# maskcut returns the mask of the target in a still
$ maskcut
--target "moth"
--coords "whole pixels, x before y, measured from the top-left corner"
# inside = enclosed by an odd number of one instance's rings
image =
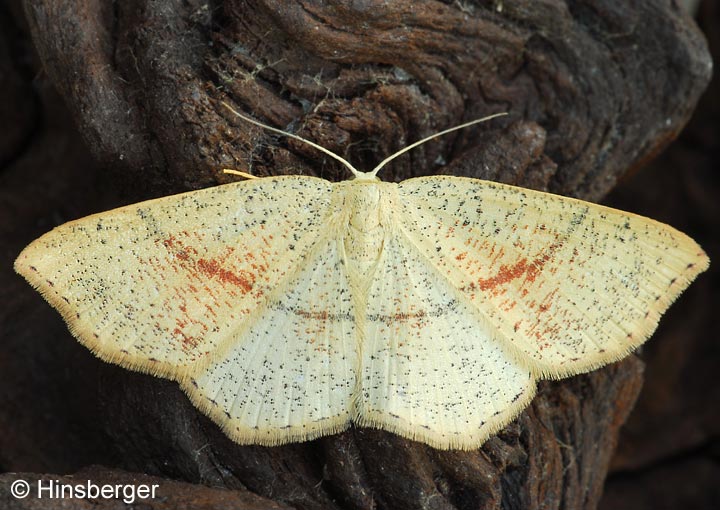
[[[347,165],[354,178],[340,183],[302,175],[257,178],[142,202],[63,224],[30,244],[17,258],[14,268],[58,310],[77,339],[104,361],[177,381],[195,405],[240,444],[278,445],[336,433],[354,425],[380,428],[440,448],[474,449],[515,418],[533,399],[537,380],[570,377],[618,360],[637,348],[653,333],[663,312],[710,262],[700,246],[685,234],[654,220],[575,199],[477,179],[448,176],[417,177],[398,183],[380,181],[378,171],[389,161],[421,143],[475,121],[423,139],[388,158],[370,172],[360,172],[341,157],[307,140],[301,139]],[[299,139],[236,113],[247,121]]]

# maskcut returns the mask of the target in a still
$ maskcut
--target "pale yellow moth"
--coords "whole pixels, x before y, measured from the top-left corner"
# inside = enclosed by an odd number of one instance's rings
[[[354,179],[338,183],[301,175],[253,179],[139,203],[66,223],[31,243],[16,260],[15,269],[59,311],[78,340],[106,362],[178,381],[195,405],[220,425],[227,435],[240,444],[276,445],[339,432],[354,424],[379,428],[441,448],[474,449],[512,420],[531,402],[538,379],[569,377],[620,359],[640,345],[654,332],[661,314],[710,262],[703,251],[689,236],[653,220],[583,201],[476,179],[447,176],[418,177],[397,183],[379,181],[377,174],[382,165],[431,136],[388,158],[370,172],[360,172],[341,157],[308,142],[348,166]]]

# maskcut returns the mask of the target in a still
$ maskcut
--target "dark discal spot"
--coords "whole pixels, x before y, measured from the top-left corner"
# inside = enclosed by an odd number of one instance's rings
[[[70,302],[68,298],[64,296],[62,296],[62,298],[65,302],[69,304]]]
[[[31,265],[32,266],[29,266],[30,269],[35,272],[39,272],[38,271],[36,267]]]
[[[50,287],[54,287],[54,283],[52,281],[48,280],[46,280],[46,282]]]
[[[686,267],[686,269],[691,269],[696,265],[693,263],[689,263]]]
[[[677,278],[672,278],[670,281],[669,285],[673,285],[677,280]]]
[[[585,213],[581,213],[583,214],[575,215],[571,218],[570,223],[573,226],[577,226],[581,224],[584,220],[585,216]],[[606,219],[601,215],[600,217],[604,219]]]
[[[224,413],[228,419],[231,419],[231,416],[229,412],[225,410]]]

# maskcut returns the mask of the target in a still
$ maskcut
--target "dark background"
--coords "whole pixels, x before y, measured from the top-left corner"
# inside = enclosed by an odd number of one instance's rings
[[[606,485],[602,509],[648,508],[661,509],[705,509],[720,508],[720,340],[715,323],[720,309],[719,263],[720,257],[720,83],[716,69],[691,121],[677,140],[653,161],[634,175],[629,176],[604,201],[609,205],[641,214],[669,223],[694,237],[705,249],[711,260],[711,267],[668,312],[654,338],[643,347],[642,357],[646,362],[645,383],[635,408],[624,428]],[[702,2],[697,18],[699,25],[707,37],[715,63],[720,59],[720,13],[717,2]]]
[[[106,446],[109,440],[93,414],[103,412],[96,386],[98,362],[81,345],[67,346],[68,338],[60,318],[35,295],[29,303],[17,301],[25,285],[9,268],[18,252],[34,236],[65,220],[105,208],[110,202],[125,203],[133,184],[119,191],[112,186],[111,179],[92,159],[34,53],[18,1],[0,2],[0,298],[5,305],[0,312],[0,355],[4,371],[0,377],[0,472],[12,471],[69,474],[91,464],[117,465],[118,450]],[[600,509],[720,509],[720,347],[717,318],[720,307],[717,262],[714,263],[667,313],[657,333],[639,354],[646,363],[644,389],[621,435]],[[674,143],[645,166],[623,180],[603,203],[664,221],[691,235],[707,250],[711,260],[720,262],[719,229],[720,211],[720,83],[715,75],[689,125]],[[32,313],[32,321],[39,330],[53,329],[57,345],[47,345],[42,353],[29,344],[4,342],[2,338],[32,336],[33,330],[18,331],[12,314]],[[714,1],[701,2],[697,17],[715,58],[720,54],[720,10]],[[39,220],[32,215],[35,206],[49,202],[58,202],[56,217]],[[46,371],[57,351],[72,362]],[[36,429],[50,425],[46,435]],[[35,407],[36,413],[26,413],[27,406]],[[44,416],[42,423],[30,416]]]

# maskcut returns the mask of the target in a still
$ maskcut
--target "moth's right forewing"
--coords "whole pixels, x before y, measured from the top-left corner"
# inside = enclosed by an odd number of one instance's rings
[[[524,356],[538,377],[565,377],[589,370],[623,357],[647,339],[670,304],[708,264],[707,256],[693,240],[673,228],[650,219],[570,198],[480,180],[445,176],[410,179],[399,186],[404,205],[403,228],[414,243],[493,330],[497,339],[503,340]]]

